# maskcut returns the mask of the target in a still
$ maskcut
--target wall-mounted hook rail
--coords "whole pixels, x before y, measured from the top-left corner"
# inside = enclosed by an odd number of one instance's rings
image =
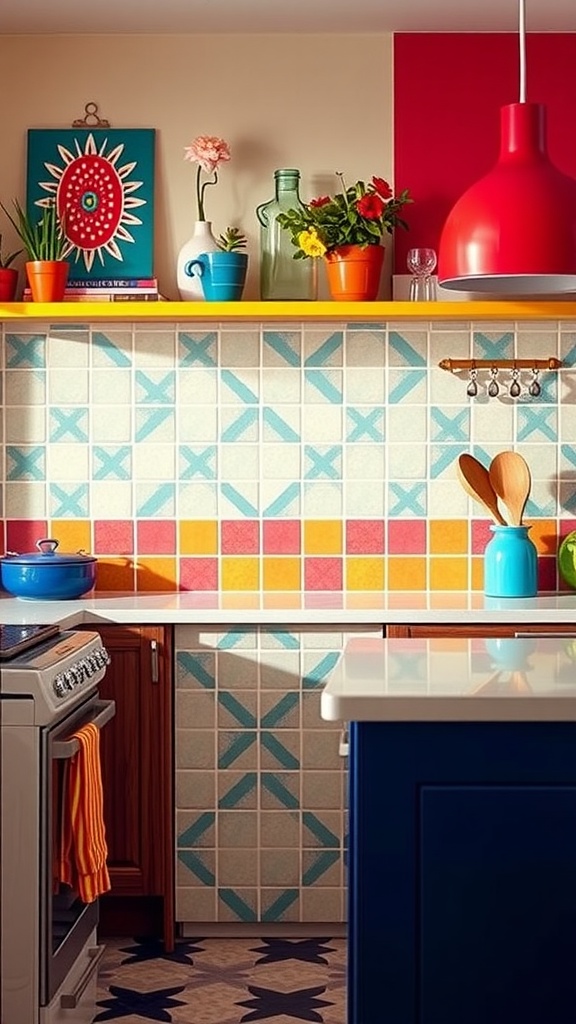
[[[456,372],[463,370],[480,369],[519,369],[558,370],[562,365],[562,361],[554,357],[535,359],[494,359],[490,360],[476,359],[458,359],[446,358],[440,361],[438,365],[441,369]]]

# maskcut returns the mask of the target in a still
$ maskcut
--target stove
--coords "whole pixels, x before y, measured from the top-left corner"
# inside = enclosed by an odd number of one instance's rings
[[[58,624],[40,625],[13,625],[0,623],[0,660],[7,660],[24,650],[39,643],[44,639],[59,633]]]

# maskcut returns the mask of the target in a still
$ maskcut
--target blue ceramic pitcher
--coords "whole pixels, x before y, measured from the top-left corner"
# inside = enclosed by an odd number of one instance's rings
[[[487,597],[534,597],[537,593],[537,550],[528,535],[529,526],[507,526],[493,525],[489,528],[495,534],[486,546],[484,558],[484,592]]]
[[[219,250],[214,252],[200,253],[196,258],[189,261],[184,268],[185,274],[191,277],[196,276],[200,278],[204,296],[207,301],[239,301],[242,297],[247,272],[248,258],[247,253],[231,252]]]

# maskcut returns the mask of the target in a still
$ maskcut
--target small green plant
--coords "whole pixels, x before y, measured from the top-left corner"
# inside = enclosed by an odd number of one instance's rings
[[[4,255],[2,245],[2,235],[0,232],[0,269],[8,269],[14,260],[22,251],[22,249]]]
[[[64,259],[67,242],[62,221],[58,214],[55,201],[51,201],[47,206],[43,207],[41,219],[37,222],[22,207],[16,198],[13,202],[16,216],[12,216],[1,202],[0,205],[24,244],[27,255],[29,261],[51,261]]]
[[[246,236],[237,228],[233,227],[228,227],[224,233],[220,235],[217,243],[219,248],[223,251],[228,252],[232,252],[237,250],[246,246],[247,242]]]

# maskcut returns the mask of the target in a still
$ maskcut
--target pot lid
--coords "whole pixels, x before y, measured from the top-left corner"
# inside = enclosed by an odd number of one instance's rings
[[[7,552],[0,562],[10,562],[10,564],[31,565],[51,565],[56,563],[60,565],[95,562],[96,558],[83,552],[59,554],[55,551],[59,545],[59,541],[51,538],[43,538],[36,541],[37,552],[20,553],[12,552]]]

